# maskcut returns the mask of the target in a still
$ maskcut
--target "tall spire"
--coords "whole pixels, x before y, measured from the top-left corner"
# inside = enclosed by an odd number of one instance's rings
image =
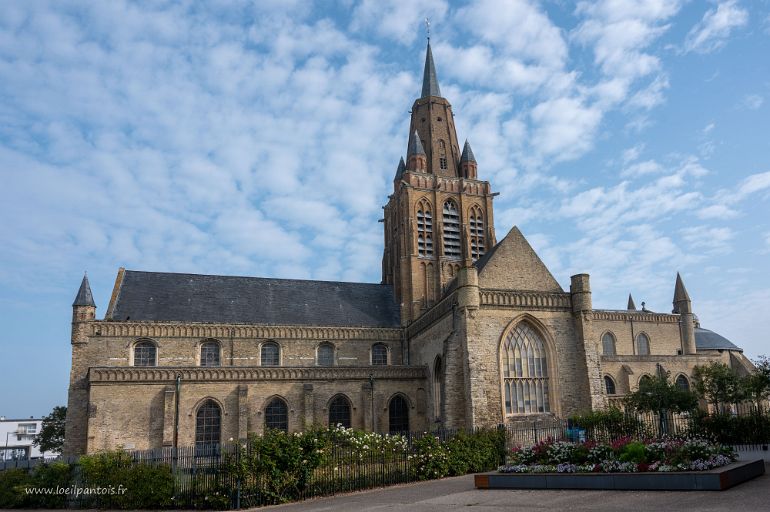
[[[462,153],[460,158],[461,162],[476,162],[476,160],[470,145],[467,139],[466,139]]]
[[[629,293],[628,299],[627,310],[635,310],[637,309],[634,301],[631,294]]]
[[[441,95],[434,63],[430,43],[428,40],[425,63],[421,98],[432,96],[441,97]]]
[[[88,278],[86,273],[83,278],[79,290],[75,299],[73,303],[73,307],[78,306],[85,306],[96,307],[93,298]]]
[[[682,279],[679,273],[677,273],[674,297],[673,302],[676,303],[682,301],[689,301],[691,300],[687,291],[685,287]]]
[[[395,177],[395,179],[400,179],[402,176],[406,168],[406,165],[404,160],[403,157],[401,157],[398,165]]]

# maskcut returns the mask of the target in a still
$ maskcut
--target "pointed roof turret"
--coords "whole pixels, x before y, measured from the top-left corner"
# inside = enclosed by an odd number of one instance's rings
[[[627,308],[629,310],[635,310],[637,309],[634,301],[631,294],[629,292]]]
[[[424,98],[430,96],[434,96],[441,97],[441,95],[434,63],[430,43],[428,41],[425,63],[421,98]]]
[[[395,176],[395,179],[400,179],[405,171],[406,167],[405,162],[403,157],[401,157],[399,162]]]
[[[685,303],[690,303],[691,301],[690,297],[685,287],[682,279],[678,271],[676,280],[674,296],[673,301],[673,306],[672,313],[678,314],[683,312],[680,307],[680,304]],[[685,308],[685,312],[689,312],[690,307],[688,304]]]
[[[422,144],[416,129],[410,137],[408,145],[407,159],[408,158],[415,155],[426,155],[425,151]]]
[[[467,139],[466,139],[460,160],[462,162],[472,162],[476,163],[476,160],[470,145]]]
[[[86,273],[83,278],[79,290],[75,299],[72,305],[75,306],[87,306],[96,307],[93,298],[88,278]]]

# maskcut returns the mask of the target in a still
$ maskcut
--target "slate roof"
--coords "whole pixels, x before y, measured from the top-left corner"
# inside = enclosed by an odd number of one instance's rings
[[[698,327],[695,327],[695,335],[696,349],[701,350],[716,350],[721,349],[741,351],[742,353],[742,350],[730,341],[722,336],[712,331]]]
[[[464,146],[461,156],[460,161],[463,162],[476,162],[476,160],[468,140],[466,140]]]
[[[126,270],[114,302],[110,307],[107,320],[134,320],[139,321],[295,325],[377,327],[400,327],[400,315],[391,286],[376,284],[297,280],[134,271]]]
[[[430,96],[442,97],[441,95],[431,49],[430,42],[427,46],[421,97],[424,98]]]
[[[89,306],[94,307],[96,306],[93,297],[88,278],[86,273],[84,276],[77,294],[72,306]]]

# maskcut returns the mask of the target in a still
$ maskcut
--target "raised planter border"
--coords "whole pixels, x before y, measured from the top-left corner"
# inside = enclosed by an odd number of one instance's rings
[[[474,480],[476,489],[573,489],[596,490],[644,490],[717,491],[725,490],[749,480],[765,474],[765,462],[761,460],[738,462],[708,471],[668,472],[616,473],[505,473],[493,472],[475,475]]]

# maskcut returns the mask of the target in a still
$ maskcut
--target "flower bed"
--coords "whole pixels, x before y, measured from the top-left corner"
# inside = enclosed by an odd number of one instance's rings
[[[737,460],[733,448],[712,443],[703,439],[665,439],[641,441],[625,437],[609,443],[584,442],[580,443],[546,440],[531,447],[518,447],[513,449],[507,458],[506,464],[498,468],[498,473],[619,473],[704,471],[728,465]]]

